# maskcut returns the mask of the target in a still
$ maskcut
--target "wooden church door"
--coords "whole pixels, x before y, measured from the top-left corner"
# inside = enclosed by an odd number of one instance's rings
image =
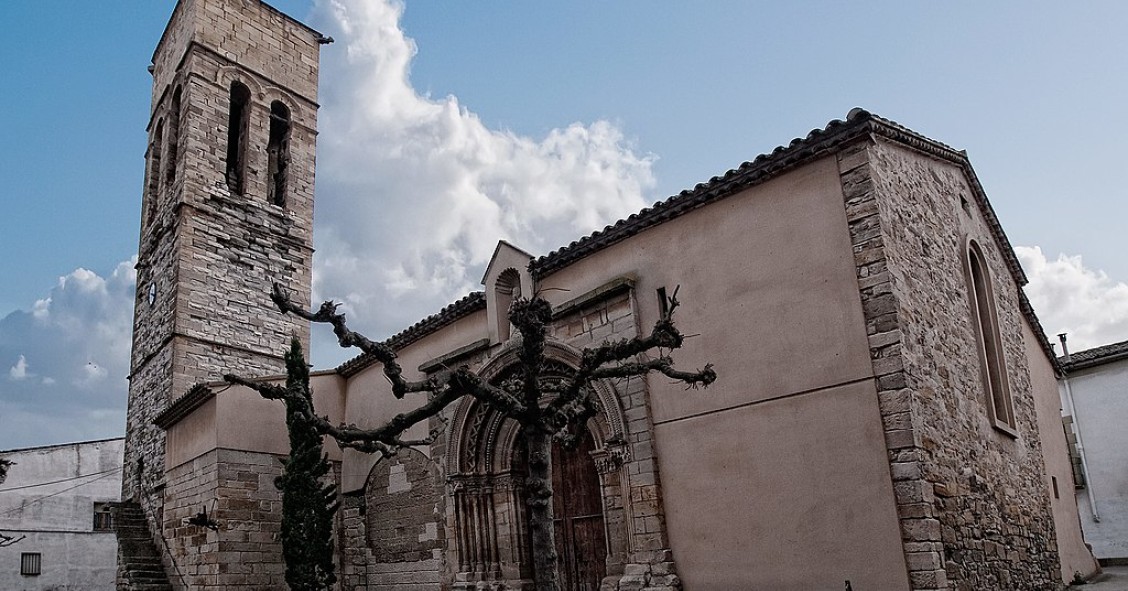
[[[552,477],[554,522],[556,534],[556,546],[562,589],[568,591],[598,591],[606,570],[605,560],[607,555],[600,481],[591,453],[595,447],[589,435],[575,450],[568,451],[554,443]]]

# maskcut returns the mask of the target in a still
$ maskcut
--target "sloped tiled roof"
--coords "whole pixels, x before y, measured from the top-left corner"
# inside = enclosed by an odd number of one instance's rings
[[[1057,358],[1063,369],[1068,372],[1089,368],[1121,360],[1128,359],[1128,341],[1123,341],[1070,354],[1068,361],[1064,356]]]
[[[540,279],[580,259],[650,228],[675,218],[683,214],[766,181],[790,170],[836,152],[846,145],[867,137],[880,136],[932,156],[955,163],[963,169],[992,229],[1002,245],[1007,264],[1019,285],[1026,285],[1027,279],[993,210],[964,152],[915,132],[893,121],[880,117],[860,108],[850,110],[846,120],[832,120],[824,128],[811,130],[804,138],[795,138],[786,146],[779,146],[768,154],[762,154],[738,167],[667,199],[537,259],[529,267],[534,277]]]
[[[854,108],[848,114],[846,120],[832,120],[826,125],[754,159],[694,187],[656,203],[652,206],[530,262],[529,270],[535,279],[541,279],[590,255],[657,225],[766,181],[803,165],[837,152],[849,144],[875,137],[881,137],[959,166],[967,177],[974,196],[998,242],[1006,264],[1019,288],[1027,284],[1027,278],[995,213],[964,151],[958,150],[913,131],[891,120],[880,117],[860,108]],[[474,292],[386,341],[392,348],[401,348],[471,312],[485,307],[484,293]],[[1033,310],[1020,288],[1020,309],[1038,336],[1044,353],[1057,366],[1055,355]],[[372,362],[362,355],[338,367],[338,371],[346,376],[354,374]]]

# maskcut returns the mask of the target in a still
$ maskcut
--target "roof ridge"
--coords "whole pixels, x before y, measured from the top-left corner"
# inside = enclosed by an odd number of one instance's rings
[[[124,440],[125,436],[118,436],[106,438],[68,442],[53,444],[47,444],[17,448],[7,449],[0,450],[0,454],[5,454],[56,448],[109,442],[119,440]]]
[[[686,212],[733,193],[738,189],[754,185],[827,152],[832,148],[867,134],[875,124],[890,126],[901,133],[932,141],[890,120],[879,117],[862,108],[853,108],[848,114],[846,120],[833,119],[821,128],[814,128],[803,137],[796,137],[786,145],[779,145],[770,152],[762,153],[732,169],[660,201],[616,222],[533,260],[530,266],[531,273],[538,278],[544,277],[580,258],[635,234],[644,229],[664,222]],[[934,142],[952,152],[957,153],[948,146]]]

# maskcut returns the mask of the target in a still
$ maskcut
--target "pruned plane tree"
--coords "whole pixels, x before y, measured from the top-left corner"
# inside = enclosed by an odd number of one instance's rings
[[[297,306],[280,286],[274,285],[271,298],[283,313],[296,315],[312,322],[331,325],[341,347],[356,348],[380,363],[396,399],[418,394],[421,402],[412,410],[396,415],[385,424],[369,428],[331,423],[327,417],[317,415],[313,406],[307,367],[295,340],[288,362],[288,379],[285,387],[228,375],[224,380],[251,388],[266,398],[284,401],[293,446],[296,430],[305,435],[297,439],[308,455],[312,449],[311,434],[332,437],[340,446],[388,456],[405,447],[431,444],[441,432],[442,422],[423,439],[404,439],[404,433],[413,426],[434,417],[463,396],[472,397],[519,424],[525,443],[529,518],[536,590],[557,591],[559,587],[552,509],[551,457],[553,441],[557,441],[566,449],[573,447],[586,435],[587,422],[600,411],[593,383],[598,380],[629,378],[657,372],[690,388],[707,387],[718,377],[710,364],[694,372],[675,369],[671,353],[682,346],[685,338],[674,324],[673,315],[678,306],[677,289],[667,300],[664,312],[648,335],[606,342],[583,350],[578,365],[561,373],[555,366],[549,373],[545,347],[552,310],[550,304],[539,296],[514,300],[507,315],[519,335],[519,370],[497,385],[486,382],[467,366],[453,367],[421,380],[407,380],[393,348],[350,329],[335,303],[329,300],[312,312]],[[298,467],[315,472],[314,481],[325,474],[325,468],[296,460],[293,449],[280,482]],[[320,496],[286,497],[284,488],[284,516],[286,502],[319,502],[335,510],[325,488]],[[288,575],[291,567],[284,526],[283,542]],[[319,441],[315,453],[324,462]],[[309,539],[290,543],[308,545]],[[328,523],[332,511],[321,518]]]

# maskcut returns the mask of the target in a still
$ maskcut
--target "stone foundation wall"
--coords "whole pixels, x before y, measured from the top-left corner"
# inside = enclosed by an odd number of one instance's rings
[[[218,555],[221,532],[214,532],[202,527],[187,524],[186,520],[207,508],[209,516],[216,516],[218,507],[215,501],[219,495],[217,473],[217,451],[214,450],[167,471],[162,533],[168,543],[175,565],[165,565],[170,581],[178,591],[198,588],[218,581],[219,570]]]
[[[220,591],[285,588],[281,537],[282,495],[273,482],[281,473],[281,458],[270,454],[218,449],[169,470],[165,493],[164,534],[170,545],[178,569],[170,571],[170,578],[179,589],[177,570],[189,589],[206,589]],[[218,532],[185,521],[206,508],[209,517],[218,524]]]

